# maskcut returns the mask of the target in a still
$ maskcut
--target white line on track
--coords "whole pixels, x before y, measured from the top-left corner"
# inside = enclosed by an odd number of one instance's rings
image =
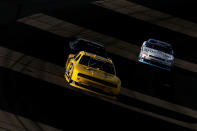
[[[146,21],[153,24],[178,32],[194,37],[197,37],[197,24],[186,20],[180,19],[182,18],[175,17],[171,15],[155,10],[146,7],[133,2],[132,2],[125,0],[96,0],[98,1],[94,1],[93,4],[121,13],[127,15],[141,20]]]
[[[106,47],[107,51],[112,53],[126,58],[135,61],[137,61],[137,57],[139,53],[140,49],[140,47],[135,45],[131,43],[128,43],[124,41],[108,36],[98,33],[93,31],[65,21],[40,13],[41,14],[37,14],[20,19],[18,21],[25,24],[47,31],[66,38],[74,36],[83,38],[97,42],[102,44]],[[175,59],[175,66],[194,72],[197,72],[197,64],[192,63],[187,61],[176,58]]]
[[[64,68],[54,64],[23,54],[3,47],[0,47],[0,67],[8,68],[9,69],[26,75],[52,83],[60,86],[65,87],[64,72]],[[178,105],[167,102],[147,95],[141,94],[141,93],[123,88],[121,91],[121,94],[140,100],[157,106],[177,112],[187,115],[191,117],[197,118],[197,111]],[[191,129],[193,129],[197,130],[197,124],[193,123],[185,122],[171,118],[151,112],[138,108],[121,103],[117,101],[114,101],[100,97],[99,98],[109,102],[129,109],[143,114],[163,120],[177,125]]]

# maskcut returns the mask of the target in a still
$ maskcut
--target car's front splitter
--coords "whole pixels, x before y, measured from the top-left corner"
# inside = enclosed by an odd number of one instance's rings
[[[116,100],[117,99],[116,95],[112,93],[106,92],[102,90],[101,89],[86,85],[80,83],[72,80],[72,84],[71,82],[70,85],[76,88],[80,88],[79,89],[87,91],[98,95],[106,97],[112,99]]]
[[[138,57],[138,61],[145,64],[155,67],[168,71],[172,71],[171,70],[170,68],[166,68],[158,66],[154,64],[152,64],[146,61],[139,58]]]

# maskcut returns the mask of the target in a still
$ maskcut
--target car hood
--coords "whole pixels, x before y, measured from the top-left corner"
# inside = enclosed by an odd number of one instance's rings
[[[108,82],[112,83],[116,84],[114,83],[118,84],[120,80],[119,79],[116,75],[113,75],[105,72],[98,69],[96,69],[84,66],[81,66],[82,69],[83,67],[83,72],[81,69],[82,72],[80,73],[83,73],[92,77],[103,80]]]
[[[161,51],[146,47],[144,47],[143,50],[143,52],[145,52],[149,55],[150,55],[161,58],[167,60],[173,60],[174,59],[173,55],[169,54],[166,53]]]

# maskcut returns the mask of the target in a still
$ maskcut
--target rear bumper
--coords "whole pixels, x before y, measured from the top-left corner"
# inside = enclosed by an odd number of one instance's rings
[[[139,62],[150,65],[154,67],[156,67],[164,70],[171,71],[171,67],[160,63],[158,62],[145,59],[141,59],[139,56],[138,60]]]

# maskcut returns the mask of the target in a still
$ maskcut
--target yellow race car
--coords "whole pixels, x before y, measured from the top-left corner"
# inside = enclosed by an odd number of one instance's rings
[[[114,98],[120,93],[121,83],[120,79],[116,76],[116,73],[114,65],[111,59],[102,57],[95,54],[90,53],[83,51],[81,51],[77,54],[70,54],[67,60],[65,70],[65,76],[66,80],[69,84],[69,85],[94,93],[104,96],[108,96]]]

